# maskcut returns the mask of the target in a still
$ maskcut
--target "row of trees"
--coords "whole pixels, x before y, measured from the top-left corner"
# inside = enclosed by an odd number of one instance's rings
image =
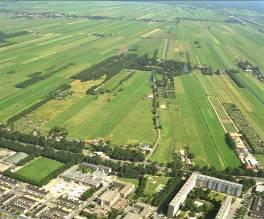
[[[15,85],[16,88],[25,88],[34,84],[42,80],[44,80],[52,76],[49,74],[44,74],[42,75],[38,75],[25,80],[26,81],[23,81]]]
[[[52,99],[54,99],[61,93],[57,91],[59,91],[64,92],[66,87],[68,90],[68,86],[71,86],[66,84],[61,86],[60,86],[53,91],[51,91],[48,95],[44,96],[41,100],[29,107],[24,110],[21,111],[13,116],[6,121],[10,124],[18,120],[24,116],[32,112],[38,108],[45,104]]]
[[[84,160],[84,155],[80,153],[73,153],[68,151],[58,150],[55,149],[50,147],[46,147],[44,148],[40,146],[30,144],[22,143],[18,141],[11,140],[0,137],[0,143],[1,147],[10,149],[11,150],[18,152],[24,152],[34,157],[41,156],[47,157],[64,163],[79,163]]]
[[[113,56],[95,65],[88,69],[84,70],[77,74],[72,77],[74,79],[78,79],[82,81],[90,80],[94,80],[106,75],[106,80],[110,79],[110,78],[119,73],[122,69],[126,68],[130,69],[147,70],[155,70],[163,74],[168,74],[172,76],[180,75],[182,73],[184,62],[181,62],[173,60],[166,60],[158,63],[156,59],[157,55],[154,52],[154,56],[151,58],[146,54],[142,56],[138,56],[137,54],[122,54],[117,56]]]
[[[11,136],[12,132],[6,136],[0,136],[0,143],[1,147],[9,149],[18,152],[24,152],[28,154],[33,157],[42,156],[59,161],[64,163],[71,164],[79,163],[84,162],[103,165],[111,167],[120,177],[137,178],[142,175],[148,174],[155,175],[158,171],[157,167],[153,164],[143,165],[123,164],[119,162],[115,162],[110,160],[103,160],[98,156],[92,156],[94,157],[86,156],[81,153],[75,153],[61,149],[63,150],[58,150],[52,147],[48,146],[43,147],[39,145],[35,145],[30,143],[21,142],[15,134],[12,138]],[[1,127],[0,130],[4,130]],[[144,155],[143,158],[144,160]]]
[[[152,112],[153,116],[152,121],[153,119],[153,125],[155,129],[160,129],[161,127],[159,117],[159,110],[158,112],[159,105],[158,96],[159,96],[158,92],[158,88],[156,84],[156,77],[155,73],[153,73],[152,78],[153,82],[152,91],[153,96],[152,103]]]
[[[120,160],[128,160],[134,162],[140,162],[144,161],[144,154],[140,151],[136,149],[128,148],[124,148],[116,146],[111,146],[105,145],[107,146],[101,145],[92,146],[92,151],[99,151],[103,152],[111,158],[113,159]]]
[[[231,71],[226,71],[226,72],[235,84],[240,88],[245,88],[245,87],[242,81],[238,78],[236,74],[232,73],[229,72]]]
[[[27,79],[15,85],[16,88],[25,88],[34,84],[42,80],[44,80],[51,77],[52,75],[69,67],[75,64],[73,63],[69,63],[60,67],[55,70],[53,70],[44,74],[45,73],[40,72],[36,72],[30,75],[30,78]]]
[[[57,140],[56,136],[52,131],[52,135],[53,134],[51,138],[47,138],[46,136],[32,135],[33,134],[22,133],[17,131],[13,131],[6,128],[1,128],[0,126],[0,137],[14,141],[19,141],[19,142],[31,144],[44,147],[48,147],[55,148],[55,149],[69,151],[75,153],[81,153],[84,148],[85,144],[84,141],[71,139],[63,138],[61,140]]]
[[[136,198],[139,198],[143,196],[144,194],[145,188],[147,184],[147,178],[143,176],[140,176],[139,178],[139,182],[136,192],[135,190],[135,194]]]

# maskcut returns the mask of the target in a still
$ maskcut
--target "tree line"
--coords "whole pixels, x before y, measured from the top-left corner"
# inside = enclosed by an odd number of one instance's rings
[[[144,70],[150,71],[155,70],[163,74],[167,74],[175,76],[181,74],[185,63],[183,62],[172,60],[165,60],[161,62],[157,62],[156,58],[157,54],[152,57],[150,57],[146,54],[142,56],[138,56],[137,54],[122,54],[120,55],[112,56],[99,63],[94,65],[91,67],[80,72],[72,77],[74,79],[78,79],[82,81],[93,80],[100,78],[104,75],[106,75],[105,81],[108,80],[115,75],[125,68],[131,69]]]
[[[140,151],[136,149],[126,148],[124,148],[116,146],[112,146],[106,145],[108,146],[99,145],[95,145],[91,147],[92,151],[98,151],[103,152],[108,156],[113,159],[120,160],[128,160],[134,162],[140,162],[144,161],[144,154]]]
[[[45,104],[52,99],[56,98],[56,97],[59,93],[64,91],[70,88],[68,84],[65,84],[60,86],[53,91],[51,91],[48,95],[44,96],[41,100],[29,107],[19,112],[13,116],[8,119],[7,122],[9,124],[14,122],[18,120],[24,116],[32,112],[38,108]]]
[[[98,156],[86,156],[81,153],[74,153],[70,151],[56,149],[47,145],[45,147],[37,145],[30,143],[21,142],[17,135],[12,132],[8,133],[2,132],[3,128],[0,128],[0,143],[1,147],[9,149],[18,152],[24,152],[28,154],[33,157],[42,156],[68,164],[75,164],[83,162],[86,162],[99,165],[104,165],[112,168],[115,173],[121,177],[134,178],[138,178],[139,176],[147,174],[154,175],[158,172],[158,168],[152,163],[145,165],[123,164],[119,162],[115,162],[110,160],[103,160]]]
[[[145,189],[147,184],[147,178],[143,176],[140,176],[139,179],[139,183],[137,188],[135,192],[135,197],[138,198],[142,197],[144,194]]]
[[[69,151],[75,153],[81,153],[85,146],[85,145],[84,141],[80,140],[71,139],[63,138],[60,140],[55,139],[57,138],[47,138],[46,136],[42,136],[24,133],[18,132],[19,131],[14,131],[4,128],[0,127],[0,137],[4,137],[3,138],[30,144],[38,146],[54,148],[60,150]]]
[[[58,68],[57,69],[47,73],[43,74],[41,73],[43,72],[35,72],[35,75],[34,73],[29,76],[30,78],[23,81],[15,85],[16,88],[25,88],[34,84],[42,80],[44,80],[51,77],[52,75],[69,67],[75,64],[73,63],[69,63],[67,64],[62,66]]]

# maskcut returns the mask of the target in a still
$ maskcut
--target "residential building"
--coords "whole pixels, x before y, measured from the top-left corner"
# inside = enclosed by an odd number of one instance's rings
[[[114,190],[106,190],[100,197],[99,195],[98,201],[100,205],[105,205],[111,207],[117,202],[120,197],[120,193],[118,191]]]
[[[209,189],[212,190],[234,196],[240,196],[242,191],[242,187],[244,187],[240,184],[224,180],[213,177],[208,176],[200,174],[199,174],[196,181],[196,186],[200,187],[204,187]]]
[[[223,202],[215,218],[216,219],[226,219],[230,210],[232,201],[232,197],[231,196],[227,196],[225,200]]]
[[[167,214],[169,217],[173,217],[175,215],[179,208],[181,204],[183,204],[188,195],[193,188],[195,187],[197,178],[199,174],[197,173],[193,173],[186,182],[180,190],[169,204]]]

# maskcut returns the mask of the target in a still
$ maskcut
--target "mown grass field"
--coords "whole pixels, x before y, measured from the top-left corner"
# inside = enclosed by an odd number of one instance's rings
[[[223,106],[217,97],[213,96],[208,96],[208,99],[214,110],[221,124],[226,132],[236,132],[238,131],[234,123],[232,123],[232,121],[225,110]]]
[[[53,100],[44,105],[17,123],[18,127],[38,126],[44,133],[51,128],[55,126],[59,126],[66,127],[72,137],[91,139],[98,137],[103,137],[112,141],[117,144],[135,143],[142,142],[152,144],[156,135],[152,125],[151,100],[144,97],[151,93],[150,72],[144,72],[138,71],[134,73],[130,78],[119,85],[120,80],[129,74],[130,70],[125,70],[114,77],[101,86],[108,89],[116,87],[113,91],[98,96],[86,95],[82,85],[86,88],[100,82],[100,80],[87,82],[74,82],[72,87],[73,95],[67,97],[63,100]]]
[[[153,195],[161,191],[165,186],[170,178],[171,177],[161,176],[147,176],[147,183],[146,187],[144,191],[144,196],[147,197],[151,198]]]
[[[27,179],[38,183],[39,182],[40,182],[46,177],[54,171],[58,169],[64,165],[64,164],[57,161],[53,160],[43,157],[39,157],[32,162],[23,167],[16,172],[14,173],[16,174],[23,177]]]
[[[226,16],[214,9],[171,3],[103,2],[82,2],[81,4],[55,2],[35,2],[0,3],[1,8],[16,10],[21,8],[34,12],[49,11],[79,15],[105,16],[112,19],[65,18],[67,17],[34,19],[22,18],[13,18],[8,14],[0,12],[0,23],[3,28],[0,33],[0,121],[6,122],[9,118],[38,102],[59,86],[63,84],[71,84],[72,95],[62,100],[53,99],[16,122],[14,128],[27,132],[37,129],[46,135],[53,126],[61,126],[67,129],[70,137],[89,139],[99,137],[109,139],[115,144],[121,144],[142,142],[153,144],[156,139],[156,132],[152,126],[151,100],[143,98],[151,92],[150,72],[137,71],[120,85],[119,82],[126,77],[130,70],[125,69],[101,86],[112,91],[96,96],[86,94],[86,90],[92,86],[103,82],[105,77],[83,82],[71,79],[72,76],[114,55],[122,53],[134,53],[141,55],[147,53],[151,57],[158,48],[157,59],[165,58],[187,62],[187,52],[192,66],[204,64],[220,70],[236,68],[235,57],[239,56],[248,60],[263,71],[264,64],[261,58],[264,53],[264,37],[254,25],[225,22]],[[226,75],[205,76],[197,72],[192,73],[175,78],[175,99],[167,99],[160,96],[159,102],[166,105],[166,109],[160,109],[161,131],[161,140],[151,160],[163,163],[172,161],[172,154],[180,149],[187,147],[194,153],[194,162],[198,165],[207,165],[222,169],[229,166],[238,166],[239,163],[234,153],[224,142],[224,131],[207,97],[212,96],[219,99],[221,103],[233,103],[237,105],[260,136],[264,137],[264,91],[263,84],[249,73],[240,72],[235,76],[246,88],[240,88]],[[37,72],[46,78],[23,88],[17,88],[16,85],[29,79]],[[208,19],[208,21],[181,19],[179,23],[175,23],[178,17],[185,18]],[[228,129],[233,130],[233,126],[228,123]],[[147,19],[162,20],[158,23]],[[136,51],[127,51],[135,46]],[[199,41],[199,46],[194,41]]]
[[[199,77],[205,77],[195,73],[178,77],[175,78],[176,99],[170,99],[166,101],[168,109],[160,111],[161,115],[161,124],[163,124],[161,143],[152,158],[154,161],[163,162],[167,162],[167,160],[172,159],[173,152],[179,151],[180,149],[189,148],[192,153],[194,153],[194,163],[202,165],[212,165],[220,169],[229,166],[237,166],[239,163],[234,152],[226,144],[224,138],[224,130],[221,125],[209,102],[205,91],[199,79]]]

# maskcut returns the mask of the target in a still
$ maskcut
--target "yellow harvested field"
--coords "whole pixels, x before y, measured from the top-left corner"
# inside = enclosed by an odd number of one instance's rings
[[[160,31],[160,28],[155,28],[157,29],[154,29],[148,32],[143,34],[143,35],[140,36],[142,37],[146,37],[151,36],[151,35]]]
[[[184,88],[182,82],[179,78],[176,77],[175,82],[175,88],[176,94],[184,94]]]

